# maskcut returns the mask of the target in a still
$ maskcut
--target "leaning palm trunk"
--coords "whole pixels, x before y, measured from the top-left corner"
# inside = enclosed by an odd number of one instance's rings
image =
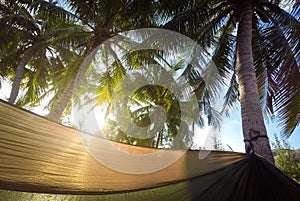
[[[241,106],[242,120],[243,132],[244,138],[246,145],[246,151],[253,151],[256,153],[261,155],[272,163],[274,164],[274,160],[272,154],[263,117],[262,110],[260,103],[257,84],[255,71],[253,63],[252,47],[251,43],[252,35],[252,20],[253,10],[252,6],[248,0],[241,8],[241,12],[240,21],[238,26],[237,41],[237,67],[239,86]]]
[[[86,71],[94,58],[97,51],[97,48],[96,48],[88,54],[88,57],[87,55],[82,63],[81,62],[80,68],[79,68],[75,78],[71,80],[71,81],[61,95],[56,104],[47,117],[51,120],[54,121],[59,121],[63,113],[67,106],[70,102],[73,95],[73,91],[76,86],[80,81],[83,77]]]
[[[58,121],[62,115],[68,104],[72,96],[73,92],[74,85],[75,83],[75,79],[72,79],[72,80],[68,85],[61,96],[60,97],[57,102],[55,106],[48,115],[47,117],[51,120],[56,121]]]
[[[10,96],[8,102],[12,104],[14,104],[16,100],[19,93],[20,87],[21,82],[25,72],[25,67],[30,60],[34,54],[35,52],[30,49],[26,50],[22,59],[18,64],[15,75],[13,82],[11,91]]]

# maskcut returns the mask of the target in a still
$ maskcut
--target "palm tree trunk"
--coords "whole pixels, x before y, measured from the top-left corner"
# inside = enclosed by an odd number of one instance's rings
[[[56,104],[49,114],[47,115],[47,119],[48,118],[53,121],[59,121],[63,113],[71,99],[72,96],[75,83],[75,79],[72,79],[72,80],[68,85],[61,96],[59,98]]]
[[[96,52],[99,50],[96,48],[87,55],[89,56],[86,56],[83,62],[82,62],[78,71],[75,78],[71,81],[62,94],[59,99],[55,106],[47,116],[50,120],[55,121],[59,121],[64,111],[71,100],[73,93],[74,87],[77,87],[74,85],[78,85],[80,81],[83,77],[85,73],[94,58],[95,58]]]
[[[240,15],[241,13],[240,20],[238,25],[237,42],[237,69],[239,85],[240,97],[241,105],[242,121],[243,133],[246,146],[246,151],[251,150],[260,155],[261,155],[269,161],[274,164],[274,159],[271,150],[264,121],[258,93],[258,89],[255,71],[253,63],[252,46],[252,22],[253,8],[250,1],[244,1],[244,5],[241,6]]]
[[[159,144],[161,140],[162,135],[162,131],[163,130],[159,131],[157,139],[156,148],[160,147],[159,146]]]
[[[16,100],[19,93],[20,87],[21,82],[24,74],[25,72],[25,67],[30,60],[34,54],[34,51],[31,51],[29,48],[28,50],[30,51],[25,51],[24,55],[22,59],[18,65],[16,70],[15,75],[13,82],[11,91],[10,96],[8,102],[12,104],[14,104]]]

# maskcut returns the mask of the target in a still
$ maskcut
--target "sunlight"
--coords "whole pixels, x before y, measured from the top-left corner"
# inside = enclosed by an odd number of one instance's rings
[[[104,108],[100,106],[96,106],[98,107],[95,107],[93,111],[94,111],[95,116],[98,127],[101,130],[99,131],[103,131],[103,128],[104,130],[106,124],[106,120],[105,115]]]

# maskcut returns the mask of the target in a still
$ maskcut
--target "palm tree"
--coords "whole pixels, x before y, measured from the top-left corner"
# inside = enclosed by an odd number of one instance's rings
[[[69,9],[73,12],[83,26],[86,27],[91,35],[82,45],[84,49],[82,56],[85,57],[91,54],[101,43],[120,32],[136,28],[142,28],[146,26],[152,26],[154,20],[150,17],[154,15],[151,13],[153,5],[152,1],[140,1],[136,0],[132,1],[112,1],[108,0],[104,1],[99,1],[95,0],[86,2],[76,0],[67,1]],[[75,74],[66,86],[58,91],[52,102],[52,111],[49,113],[48,118],[58,121],[71,99],[74,84],[80,80],[84,74],[90,63],[82,60],[80,61],[83,62],[72,70]],[[144,11],[148,8],[148,12]]]
[[[123,55],[117,55],[110,49],[105,52],[105,56],[112,55],[110,59],[102,58],[104,64],[107,59],[111,62],[104,65],[100,63],[94,66],[106,66],[106,69],[102,69],[100,73],[95,70],[90,70],[86,76],[89,82],[84,81],[76,86],[76,92],[81,96],[86,94],[87,103],[94,102],[95,106],[102,106],[106,111],[106,129],[101,133],[108,134],[106,137],[113,140],[143,146],[159,146],[181,148],[186,148],[191,147],[193,140],[193,134],[190,129],[192,122],[201,126],[204,122],[200,115],[191,119],[191,115],[184,114],[185,110],[181,107],[189,100],[193,100],[190,93],[186,91],[187,87],[197,96],[199,114],[206,114],[208,117],[208,124],[216,127],[220,127],[220,119],[218,113],[214,111],[210,102],[214,98],[207,93],[210,91],[204,83],[203,78],[196,73],[199,66],[186,65],[183,61],[179,61],[176,65],[171,65],[168,56],[162,55],[157,51],[149,50],[134,51]],[[183,101],[172,93],[166,86],[147,84],[135,90],[134,89],[138,83],[148,83],[155,80],[164,80],[163,83],[172,83],[176,75],[172,78],[168,75],[175,74],[182,70],[181,75],[188,82],[190,82],[188,87],[185,83],[178,83],[177,89],[183,90],[185,96]],[[146,66],[155,64],[162,65],[162,60],[165,66],[155,72],[151,72]],[[138,73],[130,74],[131,69],[141,70],[148,69],[141,74]],[[121,80],[126,73],[127,75],[128,83]],[[124,111],[130,115],[117,117]],[[193,79],[189,76],[194,72]],[[134,133],[134,137],[127,135]],[[148,127],[148,129],[139,129],[144,127]],[[91,92],[95,95],[90,96]],[[120,108],[115,111],[116,107]],[[164,112],[165,116],[160,112]],[[130,52],[130,50],[125,51]]]
[[[280,8],[280,1],[247,0],[243,1],[233,0],[197,1],[173,2],[160,0],[160,14],[166,21],[162,27],[178,31],[189,36],[200,43],[211,55],[221,74],[230,85],[226,95],[226,107],[233,106],[238,99],[241,105],[242,124],[246,150],[255,152],[263,156],[274,164],[274,162],[264,122],[264,115],[276,116],[282,126],[285,135],[290,135],[299,123],[300,104],[299,58],[300,52],[299,43],[300,28],[299,17],[294,17],[299,6],[295,6],[294,13],[289,13]]]
[[[49,83],[48,76],[51,71],[51,63],[48,55],[56,55],[55,57],[65,54],[68,49],[84,40],[85,35],[79,34],[82,30],[80,26],[62,21],[54,18],[43,19],[41,10],[37,10],[33,7],[30,7],[28,3],[10,2],[11,1],[1,3],[2,14],[0,22],[3,28],[2,32],[10,36],[13,36],[13,42],[18,41],[18,44],[16,45],[14,50],[9,52],[3,56],[4,60],[1,60],[2,65],[10,64],[4,61],[18,61],[13,80],[10,96],[8,101],[14,104],[19,93],[20,85],[26,71],[35,73],[28,73],[34,76],[27,85],[32,88],[30,89],[32,96],[28,96],[31,100],[35,98],[38,87],[44,89]]]
[[[95,52],[91,54],[90,61],[94,64],[89,66],[85,76],[81,76],[81,82],[76,83],[74,102],[82,106],[92,103],[96,107],[100,105],[106,108],[106,116],[124,111],[128,111],[131,115],[126,117],[122,116],[121,119],[113,118],[109,123],[116,126],[108,126],[111,131],[102,133],[110,133],[108,137],[119,141],[144,145],[147,141],[134,138],[127,136],[126,133],[140,133],[132,130],[124,132],[120,131],[120,122],[124,127],[137,128],[131,124],[130,119],[141,127],[149,126],[151,113],[160,107],[164,109],[167,114],[167,118],[162,132],[157,133],[156,139],[150,137],[147,146],[157,146],[174,139],[180,128],[185,137],[185,141],[191,141],[193,136],[183,130],[188,130],[190,119],[186,122],[181,121],[189,114],[184,116],[177,101],[168,89],[157,85],[152,85],[148,84],[134,92],[132,88],[137,86],[141,82],[144,84],[150,80],[154,82],[173,83],[172,79],[179,76],[179,71],[182,79],[184,77],[188,81],[191,88],[187,89],[186,81],[182,86],[175,86],[182,92],[186,99],[181,103],[188,107],[187,101],[192,91],[196,94],[200,110],[194,110],[208,115],[209,124],[217,125],[219,121],[217,113],[213,109],[210,102],[215,91],[211,92],[210,88],[213,88],[213,81],[209,87],[205,86],[204,80],[201,76],[201,67],[184,63],[184,59],[175,65],[170,63],[171,61],[169,52],[177,53],[175,55],[184,55],[193,51],[195,43],[188,49],[182,44],[184,39],[179,41],[173,40],[166,43],[165,38],[170,38],[171,33],[167,34],[163,37],[160,31],[155,31],[152,28],[141,31],[134,31],[135,35],[128,32],[124,32],[120,35],[113,37],[108,41],[102,44],[97,51],[97,59],[94,59]],[[112,111],[112,107],[115,103],[122,108],[116,112]],[[121,81],[124,75],[131,80],[128,84]],[[151,71],[153,65],[162,67],[160,70]],[[130,70],[143,71],[143,75],[135,72],[131,75]],[[156,50],[157,46],[152,44],[159,44],[164,51]],[[83,117],[83,120],[76,120],[80,123],[89,118]],[[171,79],[169,76],[174,73],[178,74]],[[127,96],[133,94],[127,103]],[[125,125],[119,121],[126,120]],[[201,119],[198,119],[198,124],[201,124]],[[82,130],[84,125],[78,125]],[[116,45],[119,49],[115,52]],[[161,69],[169,69],[163,71]]]

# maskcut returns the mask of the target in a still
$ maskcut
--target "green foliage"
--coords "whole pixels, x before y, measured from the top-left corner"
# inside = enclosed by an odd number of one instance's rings
[[[164,123],[163,129],[156,134],[155,139],[152,144],[155,144],[156,147],[161,146],[168,144],[171,144],[172,140],[175,138],[179,131],[180,126],[182,126],[181,129],[183,129],[181,118],[180,106],[176,97],[171,91],[164,87],[157,85],[149,85],[141,88],[136,91],[133,95],[129,103],[130,103],[132,108],[138,108],[138,109],[131,111],[131,117],[133,121],[136,125],[144,127],[151,125],[150,115],[153,110],[158,106],[162,108],[166,114],[166,119]],[[186,133],[190,133],[187,130]],[[157,119],[158,117],[154,117]]]
[[[295,150],[290,146],[289,142],[283,139],[282,138],[281,142],[275,134],[275,141],[273,144],[274,149],[274,153],[275,165],[281,170],[292,178],[300,184],[300,150]]]
[[[63,60],[64,64],[62,67],[69,61],[65,59],[75,47],[82,43],[89,34],[85,33],[85,29],[71,20],[66,21],[61,18],[54,17],[53,13],[47,19],[44,15],[47,9],[51,8],[51,12],[56,12],[55,9],[62,11],[63,9],[57,7],[55,3],[40,1],[40,7],[37,2],[28,3],[24,3],[8,1],[1,2],[0,14],[1,13],[0,23],[2,27],[0,34],[5,35],[5,40],[1,41],[2,50],[0,56],[0,63],[2,67],[8,71],[1,70],[3,75],[9,77],[15,82],[15,73],[19,72],[21,69],[25,69],[25,73],[22,76],[22,82],[13,86],[12,91],[19,90],[20,87],[23,91],[16,104],[23,106],[29,105],[34,106],[40,103],[40,98],[45,94],[49,87],[54,82],[53,78],[57,70],[56,68],[57,60]],[[11,101],[15,103],[14,97]],[[73,57],[76,56],[73,52]]]
[[[195,92],[198,99],[198,104],[200,109],[199,113],[202,112],[208,116],[208,124],[219,127],[221,119],[219,113],[211,106],[211,102],[216,96],[218,79],[213,79],[208,88],[203,79],[200,66],[187,65],[184,61],[175,62],[171,63],[168,52],[164,52],[155,50],[140,50],[130,51],[131,45],[138,45],[142,46],[144,41],[149,41],[148,35],[145,40],[139,43],[133,42],[135,44],[120,41],[118,44],[127,53],[123,55],[119,52],[114,50],[114,44],[107,43],[103,46],[100,46],[97,52],[98,58],[92,61],[85,74],[86,78],[82,78],[81,82],[76,89],[76,94],[80,95],[85,94],[85,100],[76,102],[79,104],[87,104],[94,101],[95,107],[99,106],[105,108],[106,117],[109,118],[106,123],[109,124],[104,132],[107,138],[122,142],[139,145],[144,145],[156,147],[161,147],[164,145],[168,147],[187,147],[191,142],[193,137],[191,132],[183,132],[189,128],[191,120],[182,119],[179,103],[175,96],[168,89],[158,85],[147,85],[136,90],[127,102],[128,91],[132,86],[130,81],[128,86],[121,82],[125,76],[134,83],[140,82],[149,83],[149,79],[154,82],[159,80],[175,86],[175,82],[171,79],[171,75],[177,73],[177,77],[181,75],[189,83],[191,87],[187,89],[187,85],[184,82],[182,87],[176,84],[177,89],[181,90],[187,101],[192,93],[190,92]],[[150,117],[156,107],[160,107],[165,111],[167,118],[162,130],[158,132],[151,138],[140,140],[127,135],[118,127],[118,123],[114,115],[113,105],[117,102],[121,110],[130,113],[130,119],[125,118],[128,122],[130,128],[130,123],[143,127],[151,126]],[[181,142],[177,141],[175,146],[174,140],[180,128],[183,134]],[[144,69],[151,69],[151,65],[157,65],[161,66],[160,70],[153,72]],[[176,47],[167,43],[170,47],[165,47],[177,52]],[[196,124],[201,125],[201,118],[195,118]],[[92,98],[86,93],[87,91],[94,94]],[[102,66],[101,70],[97,70],[97,66]],[[136,73],[131,73],[133,69]],[[127,36],[123,36],[125,40]]]

